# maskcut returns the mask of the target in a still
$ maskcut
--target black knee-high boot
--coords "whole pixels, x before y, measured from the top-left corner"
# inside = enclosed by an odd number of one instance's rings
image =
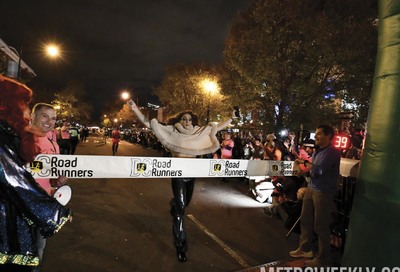
[[[185,253],[187,250],[186,232],[185,234],[184,226],[185,206],[188,206],[191,200],[193,192],[195,178],[172,178],[171,182],[174,198],[170,200],[171,210],[171,214],[173,217],[173,230],[174,244],[177,250],[178,260],[183,262],[186,261],[186,257]]]

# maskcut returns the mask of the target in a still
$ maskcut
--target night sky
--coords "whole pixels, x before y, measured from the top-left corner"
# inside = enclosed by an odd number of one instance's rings
[[[139,100],[154,102],[155,98],[150,96],[152,88],[161,82],[166,67],[177,63],[190,64],[197,63],[216,64],[222,62],[222,52],[225,38],[233,19],[240,10],[245,10],[250,6],[251,0],[98,0],[71,0],[65,1],[43,0],[39,1],[27,0],[10,0],[0,2],[0,37],[9,45],[19,50],[22,44],[22,58],[38,75],[37,79],[56,90],[64,88],[69,81],[74,79],[83,82],[92,97],[92,103],[98,115],[102,106],[112,99],[116,100],[121,89],[129,88],[139,95]],[[51,41],[59,43],[63,51],[62,59],[51,60],[42,55],[41,48],[43,44]]]

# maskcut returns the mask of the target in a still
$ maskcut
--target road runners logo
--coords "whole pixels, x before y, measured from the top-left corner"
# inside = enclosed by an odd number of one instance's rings
[[[298,170],[293,169],[293,161],[270,161],[270,175],[273,176],[294,176],[298,174]]]
[[[137,163],[136,165],[136,169],[137,173],[138,173],[142,174],[146,172],[147,167],[146,163]]]
[[[93,170],[85,169],[78,169],[78,157],[68,156],[58,156],[38,155],[33,162],[30,162],[29,169],[33,177],[54,177],[65,176],[69,178],[74,178],[78,177],[80,178],[93,177]]]
[[[240,161],[236,160],[211,160],[210,163],[210,169],[209,176],[246,176],[247,174],[247,170],[245,169],[241,169]]]
[[[49,168],[45,169],[45,165],[50,165],[51,161],[51,158],[45,155],[40,155],[36,157],[35,160],[30,163],[29,168],[30,171],[33,177],[47,177],[51,176],[51,168]]]
[[[281,173],[282,172],[281,161],[270,161],[270,167],[271,175],[274,176],[279,176]]]
[[[210,163],[210,169],[209,176],[223,176],[224,162],[223,160],[211,160]]]
[[[182,169],[173,169],[172,164],[172,159],[141,159],[133,158],[132,161],[132,168],[130,176],[133,177],[182,177]]]
[[[132,159],[132,170],[130,176],[137,177],[142,176],[147,177],[151,176],[151,160],[149,159],[138,159],[134,158],[136,159]]]
[[[221,172],[222,168],[222,165],[220,164],[214,164],[213,171],[216,172]]]
[[[32,173],[38,173],[43,170],[43,162],[41,161],[37,161],[35,160],[30,163],[29,168],[30,169]]]

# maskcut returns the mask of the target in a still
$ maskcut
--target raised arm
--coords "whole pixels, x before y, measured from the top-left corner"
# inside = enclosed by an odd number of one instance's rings
[[[223,122],[218,123],[217,126],[217,131],[223,130],[224,129],[229,126],[230,123],[234,120],[239,118],[243,118],[242,117],[241,113],[240,116],[236,116],[235,111],[233,111],[231,116],[232,117],[227,120]]]
[[[148,118],[145,117],[141,112],[138,107],[133,100],[128,100],[127,103],[134,112],[140,121],[148,128],[150,128],[150,124]]]

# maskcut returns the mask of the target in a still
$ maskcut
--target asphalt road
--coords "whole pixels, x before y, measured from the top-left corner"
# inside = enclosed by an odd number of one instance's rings
[[[264,214],[261,208],[269,205],[259,203],[248,193],[248,187],[243,180],[229,179],[227,183],[217,179],[201,178],[196,180],[194,196],[190,205],[186,211],[186,225],[189,249],[187,253],[188,261],[184,263],[178,263],[172,240],[172,221],[169,211],[169,201],[172,196],[169,179],[71,179],[69,183],[73,190],[73,197],[69,204],[74,212],[73,222],[65,225],[59,233],[47,240],[42,272],[56,272],[149,271],[237,271],[245,268],[279,260],[290,259],[288,252],[297,247],[299,236],[294,233],[286,240],[287,230],[280,219],[269,219]],[[88,142],[78,144],[77,155],[111,155],[111,143],[100,142],[98,138],[90,137]],[[122,141],[117,156],[162,156],[162,153]]]

